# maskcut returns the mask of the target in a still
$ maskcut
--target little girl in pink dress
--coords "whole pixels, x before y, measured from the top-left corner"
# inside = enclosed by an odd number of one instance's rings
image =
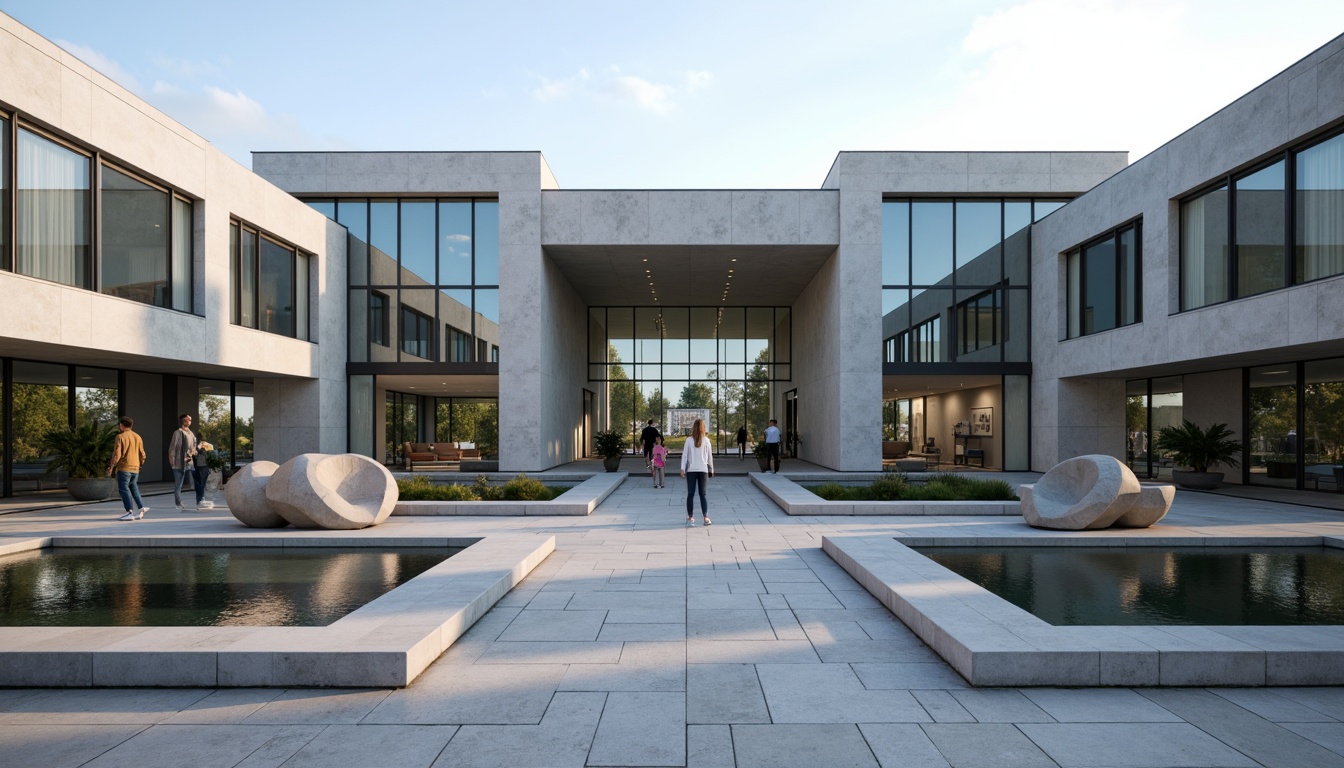
[[[667,451],[664,445],[662,436],[660,435],[652,450],[652,474],[654,487],[659,488],[664,487],[665,473],[665,462]]]

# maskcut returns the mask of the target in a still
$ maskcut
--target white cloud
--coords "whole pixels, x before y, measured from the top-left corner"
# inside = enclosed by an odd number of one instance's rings
[[[634,104],[643,109],[659,114],[667,112],[675,106],[670,99],[672,88],[667,85],[653,83],[638,77],[629,75],[618,75],[608,83],[606,93],[620,101],[626,101]]]
[[[466,234],[462,234],[451,234],[444,237],[445,240],[455,242],[471,242],[471,236]]]
[[[212,85],[188,89],[158,80],[148,98],[152,103],[244,164],[250,166],[250,151],[255,150],[280,149],[292,150],[315,149],[349,149],[348,143],[329,137],[317,137],[308,133],[292,115],[272,114],[261,103],[239,90],[228,90]]]
[[[540,102],[556,102],[575,97],[583,97],[630,105],[655,114],[664,114],[678,107],[674,97],[680,94],[691,94],[709,87],[713,79],[712,73],[705,71],[689,71],[684,74],[684,85],[678,87],[668,83],[661,83],[633,75],[623,74],[620,68],[613,65],[595,74],[586,69],[580,69],[575,75],[556,79],[540,77],[541,85],[531,91],[532,98]]]
[[[1133,162],[1269,78],[1313,47],[1311,30],[1263,34],[1251,56],[1243,41],[1220,36],[1218,6],[1199,0],[1026,0],[1006,9],[975,18],[962,41],[960,56],[937,73],[949,80],[937,107],[878,140],[884,145],[908,149],[1130,150]]]
[[[136,93],[140,92],[140,82],[126,70],[115,60],[90,47],[57,38],[56,44],[108,78],[129,90]]]
[[[195,78],[205,75],[217,75],[223,71],[219,65],[209,62],[174,58],[160,55],[156,55],[152,59],[155,66],[160,70],[175,77],[189,79]]]

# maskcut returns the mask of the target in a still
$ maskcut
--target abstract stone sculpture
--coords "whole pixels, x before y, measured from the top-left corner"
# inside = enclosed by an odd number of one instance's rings
[[[249,527],[266,528],[275,528],[287,525],[287,520],[273,511],[266,496],[266,490],[269,480],[279,466],[272,461],[255,461],[238,469],[224,486],[224,495],[230,511],[238,520]]]
[[[1106,528],[1114,524],[1126,527],[1148,527],[1165,516],[1174,498],[1174,488],[1170,486],[1142,486],[1129,468],[1114,457],[1103,455],[1086,455],[1065,460],[1044,474],[1038,483],[1019,486],[1023,518],[1033,527],[1063,530],[1090,530]]]
[[[1113,527],[1143,528],[1150,527],[1165,517],[1173,502],[1176,490],[1174,485],[1164,484],[1142,486],[1139,499],[1131,509],[1114,522]]]
[[[296,527],[336,529],[357,529],[379,524],[390,515],[398,499],[398,489],[392,474],[382,465],[367,457],[354,454],[327,455],[314,453],[297,456],[280,466],[271,477],[266,487],[266,495],[272,510]]]

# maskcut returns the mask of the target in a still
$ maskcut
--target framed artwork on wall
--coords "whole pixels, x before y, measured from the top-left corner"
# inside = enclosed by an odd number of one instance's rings
[[[970,408],[970,436],[987,437],[992,436],[993,432],[993,407]]]

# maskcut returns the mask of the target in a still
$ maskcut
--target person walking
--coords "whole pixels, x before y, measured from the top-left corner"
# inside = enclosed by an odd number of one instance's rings
[[[200,508],[203,501],[210,472],[209,461],[209,453],[214,450],[214,446],[208,442],[198,433],[196,436],[197,440],[197,449],[194,459],[194,473],[193,477],[196,508]]]
[[[107,468],[107,476],[111,477],[115,472],[119,493],[125,509],[125,514],[117,519],[124,521],[132,521],[143,517],[149,510],[144,504],[138,489],[138,474],[143,463],[147,458],[141,437],[132,430],[134,420],[127,416],[122,416],[118,423],[118,433],[114,442],[113,453]]]
[[[781,433],[777,425],[777,419],[770,419],[769,424],[764,434],[764,440],[767,450],[767,465],[773,460],[773,473],[779,474],[781,459]]]
[[[739,461],[744,460],[745,456],[746,444],[748,436],[748,432],[745,424],[742,424],[737,433],[737,441],[739,452]]]
[[[659,435],[652,451],[652,464],[653,484],[655,488],[663,488],[665,481],[665,467],[667,451],[665,445],[663,436]]]
[[[659,430],[654,426],[654,422],[651,418],[641,433],[641,441],[643,448],[643,454],[646,460],[646,468],[652,470],[652,457],[653,447],[660,434]]]
[[[704,526],[712,525],[707,513],[707,500],[706,496],[707,480],[714,474],[712,441],[707,436],[703,419],[696,419],[693,424],[692,433],[683,446],[680,475],[688,480],[686,501],[687,519],[687,526],[694,526],[693,498],[698,492]]]
[[[182,503],[181,492],[185,476],[193,471],[193,461],[197,452],[197,444],[195,435],[190,429],[192,421],[191,414],[179,414],[179,428],[171,435],[168,451],[169,464],[172,469],[174,478],[174,500],[177,511],[186,511]]]

